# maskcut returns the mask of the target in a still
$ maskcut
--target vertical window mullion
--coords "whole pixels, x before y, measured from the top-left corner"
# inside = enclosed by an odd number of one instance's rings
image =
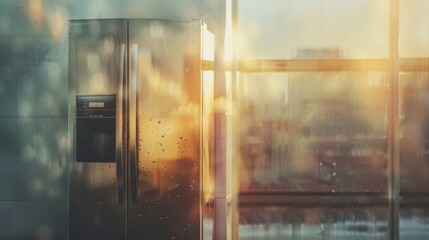
[[[390,157],[389,198],[390,209],[389,224],[389,239],[395,240],[399,240],[399,160],[399,60],[398,51],[399,27],[399,0],[390,0],[390,19],[389,24],[390,28],[389,43],[390,72],[389,70],[390,80],[390,127],[389,131],[390,151],[389,149]]]

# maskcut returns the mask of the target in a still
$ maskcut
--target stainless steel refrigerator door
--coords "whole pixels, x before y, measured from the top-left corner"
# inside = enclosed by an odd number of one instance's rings
[[[126,20],[118,19],[114,20],[71,20],[70,25],[70,59],[69,133],[71,168],[70,174],[69,223],[69,240],[102,239],[126,239],[126,215],[124,157],[122,135],[123,126],[122,122],[123,104],[122,87],[126,77],[126,63],[127,25]],[[116,162],[79,162],[76,158],[76,95],[116,95],[116,113]]]
[[[188,240],[200,239],[201,231],[201,180],[201,135],[201,29],[202,25],[201,21],[130,20],[129,21],[129,76],[130,90],[129,140],[130,149],[129,158],[129,170],[128,239],[184,239]]]

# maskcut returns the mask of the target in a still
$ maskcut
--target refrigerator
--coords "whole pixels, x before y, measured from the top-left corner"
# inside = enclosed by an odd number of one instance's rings
[[[212,70],[214,56],[214,38],[201,20],[186,21],[157,19],[91,19],[87,20],[71,20],[69,24],[69,147],[69,240],[102,239],[187,239],[207,239],[211,237],[213,205],[213,117],[212,113],[214,74]]]

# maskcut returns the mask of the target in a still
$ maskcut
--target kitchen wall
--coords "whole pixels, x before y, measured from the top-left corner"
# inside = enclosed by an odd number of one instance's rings
[[[68,79],[68,34],[67,25],[69,19],[92,18],[144,18],[203,19],[216,37],[218,59],[223,59],[222,55],[225,13],[225,0],[184,0],[180,1],[162,0],[73,0],[1,0],[0,5],[0,239],[66,239],[67,235],[68,153],[67,131]]]

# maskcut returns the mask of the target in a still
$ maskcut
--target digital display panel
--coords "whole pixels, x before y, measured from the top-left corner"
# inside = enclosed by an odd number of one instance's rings
[[[87,107],[92,108],[104,108],[104,102],[89,102],[89,106]]]

